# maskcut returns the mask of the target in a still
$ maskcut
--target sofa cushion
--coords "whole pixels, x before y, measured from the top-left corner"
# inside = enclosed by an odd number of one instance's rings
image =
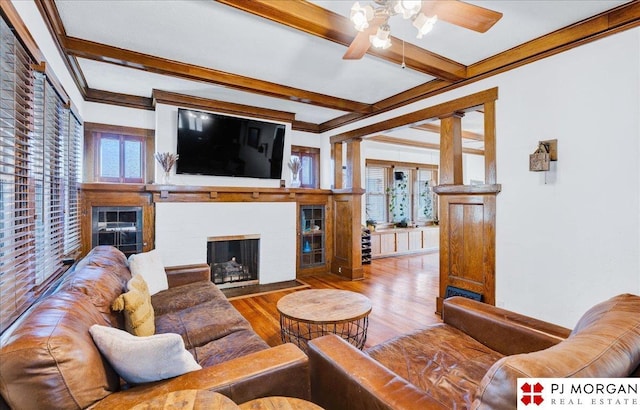
[[[189,372],[201,369],[192,356],[184,347],[183,341],[179,334],[167,333],[144,337],[138,337],[121,330],[105,326],[94,325],[88,330],[99,349],[120,376],[129,383],[133,384],[157,381],[177,376]]]
[[[93,324],[108,325],[107,321],[87,296],[79,292],[67,291],[60,291],[43,300],[24,315],[16,325],[4,332],[0,338],[0,392],[11,408],[24,409],[48,407],[70,409],[88,407],[111,393],[119,389],[119,378],[113,369],[102,357],[91,337],[88,330]]]
[[[153,295],[163,290],[168,289],[168,281],[160,253],[155,249],[148,252],[131,255],[128,260],[130,270],[132,275],[140,274],[145,280],[148,286],[150,294]]]
[[[154,308],[155,314],[158,316],[179,311],[204,302],[215,299],[225,300],[226,296],[222,293],[216,285],[208,281],[199,281],[196,282],[170,288],[151,296],[151,302]]]
[[[496,363],[486,374],[477,395],[476,404],[481,408],[515,408],[517,402],[516,393],[517,378],[539,378],[548,377],[565,378],[569,377],[584,378],[628,377],[640,364],[640,296],[625,294],[612,298],[593,307],[583,315],[569,338],[552,347],[536,352],[505,357]]]
[[[210,342],[202,346],[194,348],[190,350],[197,362],[204,367],[208,367],[262,350],[268,349],[269,345],[251,330],[242,329]]]
[[[141,275],[134,275],[127,285],[128,291],[116,298],[112,305],[112,309],[118,311],[124,311],[125,329],[134,336],[152,336],[155,332],[154,313],[147,285]]]
[[[487,347],[454,327],[444,324],[436,324],[425,329],[395,338],[366,350],[367,354],[390,370],[450,408],[470,408],[477,388],[488,369],[503,356]]]
[[[221,298],[216,298],[178,311],[156,316],[155,321],[156,333],[177,333],[182,335],[187,349],[198,347],[237,331],[245,329],[252,330],[248,321],[229,303],[225,296]]]

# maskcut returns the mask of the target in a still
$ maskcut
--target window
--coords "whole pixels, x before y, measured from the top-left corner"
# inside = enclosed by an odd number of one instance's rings
[[[291,146],[291,157],[297,157],[301,160],[302,168],[300,173],[301,187],[310,188],[320,188],[319,167],[320,149],[316,148],[297,146]]]
[[[80,171],[81,125],[45,74],[33,71],[34,61],[20,43],[4,20],[0,19],[0,266],[0,332],[25,311],[51,280],[63,271],[63,259],[79,250],[78,186]]]
[[[97,145],[97,171],[98,181],[105,182],[138,183],[144,182],[144,169],[145,147],[144,139],[141,137],[108,133],[96,133],[95,138]]]
[[[85,181],[125,183],[144,183],[151,179],[147,177],[153,174],[153,143],[154,131],[150,130],[93,123],[85,123],[85,155],[87,167],[85,174]]]
[[[366,169],[366,198],[366,219],[372,221],[379,222],[383,222],[387,220],[386,193],[387,182],[386,181],[386,167],[367,166]]]
[[[366,220],[381,223],[426,223],[437,218],[436,198],[432,188],[436,185],[437,177],[437,166],[428,164],[397,163],[378,160],[367,160],[365,177],[366,191],[365,199],[366,203]]]

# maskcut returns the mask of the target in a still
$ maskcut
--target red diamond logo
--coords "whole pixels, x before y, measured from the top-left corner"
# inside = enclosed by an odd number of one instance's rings
[[[541,405],[544,400],[542,394],[543,386],[538,382],[533,386],[528,383],[524,383],[521,387],[523,394],[521,400],[523,404],[528,405],[532,403],[536,404],[537,406]]]

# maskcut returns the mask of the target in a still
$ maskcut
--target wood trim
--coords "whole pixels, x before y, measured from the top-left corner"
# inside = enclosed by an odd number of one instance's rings
[[[121,126],[115,125],[90,122],[84,123],[85,132],[106,132],[130,135],[135,136],[139,136],[147,138],[155,138],[155,130],[142,128]]]
[[[413,126],[410,128],[414,129],[440,134],[441,127],[435,124],[431,123],[420,124],[420,125]],[[484,141],[484,135],[468,131],[462,130],[462,139],[468,139],[478,141]]]
[[[496,105],[495,101],[487,101],[484,105],[484,131],[485,137],[484,148],[485,156],[484,161],[485,173],[485,184],[497,184],[497,163],[496,140]]]
[[[501,192],[501,184],[487,184],[483,185],[438,185],[433,188],[434,192],[440,195],[459,195],[482,194],[496,194]]]
[[[219,2],[238,9],[270,20],[307,33],[349,47],[357,33],[349,19],[345,17],[322,8],[312,3],[303,1],[288,1],[286,7],[271,0],[256,0],[239,2],[234,0],[216,0]],[[432,76],[450,81],[457,81],[466,77],[466,66],[454,61],[421,48],[409,43],[405,43],[404,58],[406,65],[412,69]],[[392,37],[391,46],[388,50],[381,50],[370,47],[367,53],[399,65],[403,62],[402,40]]]
[[[154,110],[153,101],[151,98],[126,94],[111,92],[88,88],[85,88],[85,100],[89,102],[93,102],[114,105],[146,110]]]
[[[371,141],[390,144],[414,147],[419,148],[436,150],[440,150],[440,144],[423,142],[406,139],[391,137],[383,135],[377,135],[364,139],[367,141]],[[479,149],[466,148],[462,147],[462,152],[466,154],[477,155],[484,155],[484,151]]]
[[[338,110],[365,113],[372,112],[371,105],[295,88],[209,68],[154,56],[73,37],[66,37],[63,44],[66,52],[74,56],[160,74],[221,85],[239,90]]]
[[[229,114],[258,117],[262,119],[269,119],[278,121],[292,123],[295,118],[295,114],[287,112],[257,107],[214,100],[171,92],[159,90],[153,90],[153,95],[154,105],[160,103],[191,108],[201,109]]]
[[[461,122],[462,116],[457,113],[453,113],[441,119],[441,133],[440,138],[441,142],[440,159],[440,165],[441,171],[440,178],[440,182],[444,184],[452,183],[457,185],[463,183],[462,151]]]
[[[436,164],[414,163],[410,162],[404,162],[392,161],[373,159],[366,159],[366,166],[384,167],[388,168],[401,167],[414,169],[433,170],[438,170],[439,166]]]
[[[207,237],[207,241],[210,242],[228,241],[235,240],[261,239],[260,238],[260,234],[247,234],[243,235],[239,235],[219,236]]]
[[[292,123],[292,130],[307,132],[312,133],[321,133],[322,131],[320,125],[321,124],[316,124],[314,123],[295,120]]]
[[[382,121],[366,126],[335,135],[330,139],[331,143],[335,143],[361,137],[399,127],[406,126],[413,123],[443,116],[458,111],[464,110],[481,105],[488,101],[495,101],[498,97],[498,88],[496,87],[436,105],[410,113]]]

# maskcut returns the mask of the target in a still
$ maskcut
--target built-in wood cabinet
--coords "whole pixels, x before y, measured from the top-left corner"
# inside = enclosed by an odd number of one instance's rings
[[[320,266],[324,267],[326,262],[325,255],[325,209],[324,205],[301,205],[299,214],[300,216],[300,233],[301,237],[299,253],[300,261],[300,268],[303,269],[316,266]]]
[[[439,247],[439,228],[436,226],[428,226],[426,227],[385,229],[371,232],[371,254],[372,258],[377,258],[414,253],[431,252],[437,251]]]
[[[95,246],[103,244],[122,246],[122,250],[127,254],[150,251],[154,248],[154,231],[155,211],[151,193],[145,190],[145,185],[141,184],[86,183],[81,186],[82,210],[81,228],[82,246],[82,255],[86,254]],[[134,223],[131,218],[137,219]]]

